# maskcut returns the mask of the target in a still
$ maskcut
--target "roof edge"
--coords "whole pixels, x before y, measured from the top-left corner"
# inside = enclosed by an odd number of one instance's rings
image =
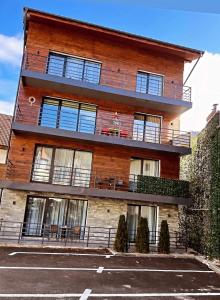
[[[67,21],[76,23],[92,27],[95,28],[93,29],[98,28],[107,32],[112,33],[117,33],[122,35],[125,37],[135,38],[140,40],[140,42],[142,41],[151,42],[159,45],[163,45],[166,47],[171,47],[175,48],[179,50],[186,51],[192,53],[197,54],[197,58],[202,56],[205,52],[205,51],[192,48],[176,44],[163,41],[147,37],[140,35],[127,32],[116,29],[111,28],[80,20],[60,15],[47,12],[40,10],[27,7],[24,7],[24,31],[26,27],[26,22],[27,14],[28,12],[39,13],[46,16],[46,15],[49,16],[61,19]]]

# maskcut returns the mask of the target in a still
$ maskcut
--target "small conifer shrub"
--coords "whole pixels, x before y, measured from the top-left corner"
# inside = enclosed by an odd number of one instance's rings
[[[124,215],[120,215],[119,220],[116,236],[114,244],[114,250],[116,250],[118,252],[127,252],[128,248],[128,238],[127,223]]]
[[[158,253],[169,254],[170,252],[170,238],[169,229],[168,225],[167,220],[162,220],[161,225],[159,240],[158,249]]]
[[[137,234],[135,242],[136,247],[136,251],[140,253],[149,253],[149,231],[148,222],[147,218],[140,217],[139,222],[137,230]]]

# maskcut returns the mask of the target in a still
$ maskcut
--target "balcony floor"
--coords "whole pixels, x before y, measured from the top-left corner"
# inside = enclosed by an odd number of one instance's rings
[[[178,116],[192,107],[192,103],[191,102],[160,96],[151,95],[112,87],[103,85],[94,84],[77,80],[69,79],[64,77],[60,77],[39,72],[26,70],[22,70],[21,74],[23,81],[24,85],[25,85],[37,88],[52,89],[62,93],[69,93],[76,94],[82,96],[89,97],[97,99],[104,99],[108,100],[112,102],[121,103],[128,105],[133,105],[153,110],[158,110],[167,113],[170,117],[174,119]]]
[[[165,152],[176,153],[180,155],[187,155],[191,153],[191,148],[184,147],[171,145],[167,144],[152,143],[148,143],[143,141],[130,140],[130,139],[111,136],[100,135],[78,132],[74,132],[66,130],[60,129],[43,127],[34,125],[29,125],[16,122],[12,122],[12,129],[16,134],[16,132],[25,134],[34,134],[46,136],[51,137],[70,139],[74,140],[90,142],[101,144],[114,145],[126,147],[131,148],[142,149],[146,149],[160,151]]]

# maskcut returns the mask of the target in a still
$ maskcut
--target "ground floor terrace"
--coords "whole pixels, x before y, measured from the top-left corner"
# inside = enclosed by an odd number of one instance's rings
[[[78,197],[74,196],[49,193],[32,192],[4,189],[2,193],[0,209],[0,217],[1,221],[0,232],[0,238],[4,240],[8,239],[15,240],[20,243],[35,241],[33,242],[60,244],[70,245],[74,242],[86,246],[93,246],[112,247],[113,245],[120,215],[125,215],[127,221],[129,240],[130,244],[134,243],[140,216],[147,218],[150,232],[150,244],[155,247],[158,241],[160,226],[162,220],[167,220],[170,229],[171,241],[173,238],[173,243],[177,243],[178,227],[178,205],[125,200],[87,197]]]
[[[176,299],[195,300],[202,299],[207,300],[216,299],[220,299],[220,276],[207,266],[191,256],[180,257],[164,256],[164,257],[116,255],[105,251],[89,251],[59,250],[24,248],[0,248],[0,299],[79,299],[83,300],[90,299],[148,299],[169,300]]]

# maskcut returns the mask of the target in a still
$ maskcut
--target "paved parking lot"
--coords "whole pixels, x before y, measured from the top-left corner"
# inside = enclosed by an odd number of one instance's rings
[[[196,299],[220,299],[220,276],[215,273],[206,266],[193,259],[175,258],[170,258],[122,256],[112,256],[107,253],[99,254],[90,252],[89,254],[81,253],[62,252],[57,250],[40,249],[18,249],[0,248],[0,299],[79,299],[83,300],[90,299],[161,299],[165,300],[170,299],[185,299],[189,300]]]

